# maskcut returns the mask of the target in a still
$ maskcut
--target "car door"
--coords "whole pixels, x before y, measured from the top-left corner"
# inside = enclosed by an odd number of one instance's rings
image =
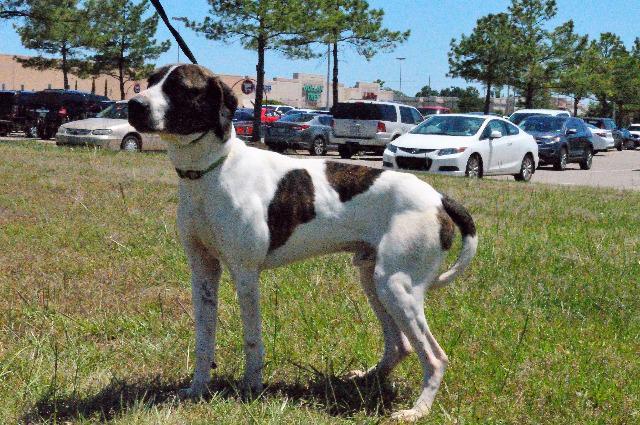
[[[521,164],[527,149],[526,142],[526,134],[513,124],[501,120],[506,130],[506,138],[507,136],[504,152],[503,165],[502,170],[509,173],[516,173],[520,171]]]
[[[505,149],[508,141],[504,136],[506,134],[506,129],[502,122],[494,119],[487,124],[484,129],[481,136],[481,140],[489,145],[488,153],[488,158],[483,158],[485,163],[484,174],[496,174],[500,173],[502,166],[502,161],[505,154]],[[503,136],[499,138],[493,139],[490,136],[493,131],[499,131]]]
[[[583,139],[584,137],[580,132],[580,128],[579,123],[576,119],[572,118],[566,121],[563,128],[564,134],[565,132],[568,148],[568,154],[571,159],[579,158],[583,157],[584,145]]]

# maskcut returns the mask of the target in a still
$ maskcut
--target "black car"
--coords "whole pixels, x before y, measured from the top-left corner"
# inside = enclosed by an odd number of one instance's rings
[[[540,163],[551,164],[558,170],[564,170],[569,162],[576,162],[580,164],[581,169],[587,170],[591,168],[593,153],[593,145],[591,139],[591,133],[582,120],[578,118],[559,116],[534,116],[528,118],[521,123],[521,128],[534,137],[538,145]]]
[[[623,128],[619,130],[619,136],[620,142],[616,141],[616,147],[620,150],[625,149],[632,150],[639,146],[640,146],[640,139],[636,138],[628,129]]]
[[[35,136],[35,130],[27,124],[33,121],[33,100],[36,94],[31,91],[6,91],[0,91],[0,136],[5,136],[12,132],[23,131],[29,137]]]
[[[66,122],[80,120],[94,117],[110,103],[107,97],[74,90],[47,89],[42,91],[36,92],[32,102],[33,104],[33,121],[31,125],[35,124],[38,137],[45,139],[49,139],[55,135],[60,125]]]

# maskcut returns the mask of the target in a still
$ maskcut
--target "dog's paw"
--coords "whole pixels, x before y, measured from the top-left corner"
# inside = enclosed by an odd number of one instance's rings
[[[369,372],[365,370],[350,370],[344,377],[348,380],[360,380],[365,379],[369,376]]]
[[[429,413],[429,410],[422,410],[413,408],[413,409],[401,410],[392,414],[390,418],[392,421],[401,422],[415,422]]]
[[[205,385],[195,385],[197,386],[192,385],[192,386],[185,388],[179,390],[177,394],[179,399],[185,400],[192,399],[197,399],[202,397],[205,391],[206,387]]]

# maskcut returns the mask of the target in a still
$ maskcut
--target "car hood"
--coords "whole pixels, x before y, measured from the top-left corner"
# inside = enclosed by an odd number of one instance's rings
[[[73,128],[94,130],[97,129],[105,129],[112,128],[125,125],[128,125],[128,121],[124,119],[95,118],[87,119],[69,122],[62,125],[66,128]]]
[[[395,146],[405,148],[438,149],[462,147],[466,147],[470,144],[478,141],[475,135],[473,136],[456,136],[428,135],[406,133],[392,142]]]
[[[546,132],[538,131],[529,131],[525,133],[527,133],[534,137],[536,139],[543,139],[555,137],[563,134],[561,133],[563,132],[553,131]]]

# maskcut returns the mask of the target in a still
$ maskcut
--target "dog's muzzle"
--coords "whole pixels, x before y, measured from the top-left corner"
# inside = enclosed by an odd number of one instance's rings
[[[143,132],[149,132],[154,130],[151,118],[151,107],[149,101],[145,97],[137,96],[129,100],[128,105],[128,122],[137,130]]]

